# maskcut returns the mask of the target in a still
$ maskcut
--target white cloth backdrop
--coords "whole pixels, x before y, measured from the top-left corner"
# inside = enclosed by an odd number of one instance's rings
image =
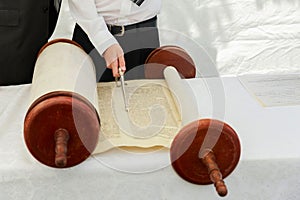
[[[218,74],[223,75],[237,75],[253,73],[265,74],[268,73],[278,74],[285,73],[300,73],[300,0],[213,0],[215,1],[203,0],[162,0],[162,10],[158,17],[158,24],[161,36],[161,44],[176,44],[185,48],[192,56],[198,68],[198,75],[210,76]],[[71,37],[74,23],[68,7],[68,0],[63,0],[61,11],[57,28],[51,39],[59,37]]]

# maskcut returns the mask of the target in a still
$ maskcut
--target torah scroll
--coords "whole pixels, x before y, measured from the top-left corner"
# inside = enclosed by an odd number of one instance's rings
[[[196,102],[186,81],[182,79],[174,68],[165,68],[165,79],[132,80],[127,81],[126,90],[128,98],[129,112],[125,112],[121,88],[116,86],[115,82],[101,83],[96,83],[94,66],[88,55],[74,42],[63,39],[59,39],[47,43],[41,50],[36,62],[28,111],[24,123],[24,135],[26,144],[31,154],[42,163],[52,167],[71,167],[85,160],[89,155],[103,152],[112,148],[130,146],[145,148],[159,146],[170,147],[172,140],[182,126],[198,118]]]

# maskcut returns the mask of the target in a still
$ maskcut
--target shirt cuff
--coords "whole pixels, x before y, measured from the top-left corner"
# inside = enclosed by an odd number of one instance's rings
[[[109,33],[105,34],[100,34],[97,36],[91,37],[93,38],[92,42],[95,47],[101,56],[103,56],[103,54],[106,50],[109,47],[114,44],[118,44],[117,40]],[[106,35],[105,36],[105,37],[102,36]]]

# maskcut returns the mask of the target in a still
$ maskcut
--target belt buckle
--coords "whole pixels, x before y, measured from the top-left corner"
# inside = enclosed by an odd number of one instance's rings
[[[122,24],[122,26],[117,26],[120,27],[121,27],[121,29],[119,33],[113,34],[116,36],[123,36],[125,32],[125,28]]]

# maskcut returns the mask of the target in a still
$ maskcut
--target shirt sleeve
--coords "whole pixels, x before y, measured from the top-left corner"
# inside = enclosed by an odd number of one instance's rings
[[[88,36],[90,40],[100,54],[103,55],[104,51],[110,46],[113,44],[118,43],[117,41],[109,31],[103,17],[97,13],[97,10],[95,5],[94,0],[68,0],[69,4],[70,11],[75,20],[85,32]]]

